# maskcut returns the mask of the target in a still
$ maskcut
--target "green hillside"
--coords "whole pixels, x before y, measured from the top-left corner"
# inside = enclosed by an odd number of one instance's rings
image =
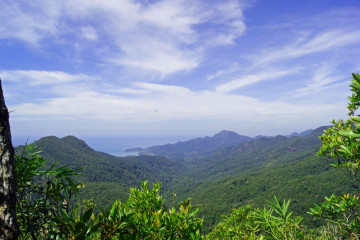
[[[142,156],[120,157],[113,156],[105,153],[96,151],[91,148],[83,141],[71,136],[60,138],[51,136],[42,138],[34,143],[36,146],[40,147],[41,155],[48,160],[48,167],[57,161],[59,166],[68,166],[72,168],[81,168],[82,175],[77,177],[78,181],[85,183],[85,188],[82,192],[81,198],[86,199],[93,198],[95,202],[101,206],[104,206],[112,203],[117,199],[123,200],[127,198],[130,187],[139,186],[143,180],[148,180],[152,183],[161,180],[163,183],[163,189],[167,188],[169,182],[187,170],[185,166],[170,159],[164,157],[154,156]]]
[[[330,166],[328,159],[315,156],[321,144],[318,136],[328,127],[323,127],[315,130],[307,136],[261,138],[226,147],[204,157],[200,158],[187,158],[186,164],[169,158],[156,156],[118,157],[95,151],[83,141],[71,136],[59,139],[55,137],[45,137],[36,142],[36,146],[41,146],[42,154],[51,163],[58,161],[60,165],[67,165],[74,168],[82,168],[79,180],[85,183],[86,187],[82,192],[82,199],[92,198],[100,207],[108,205],[118,199],[122,200],[126,199],[130,187],[138,186],[142,180],[147,179],[151,182],[159,181],[163,183],[162,190],[169,206],[191,197],[194,207],[199,208],[199,215],[204,217],[204,232],[208,231],[215,224],[219,221],[222,214],[230,213],[232,209],[250,204],[256,207],[261,207],[275,195],[280,199],[292,199],[291,209],[297,214],[305,216],[305,221],[310,223],[310,217],[305,214],[309,208],[322,201],[324,196],[328,196],[333,193],[342,194],[349,192],[359,192],[358,185],[350,179],[348,175],[337,170]],[[171,199],[172,193],[177,193],[177,199]],[[181,150],[175,148],[173,152]]]
[[[191,181],[187,181],[185,186],[179,183],[180,188],[174,191],[193,199],[194,206],[199,208],[199,214],[205,217],[205,230],[209,229],[212,225],[220,220],[220,216],[224,213],[229,213],[232,209],[250,204],[256,207],[261,207],[275,195],[280,199],[292,199],[291,209],[297,214],[305,217],[305,222],[310,223],[311,218],[306,213],[309,208],[322,201],[324,196],[328,196],[334,193],[338,194],[355,193],[359,191],[359,185],[349,177],[346,172],[341,172],[330,166],[330,160],[316,156],[321,143],[318,137],[328,127],[321,127],[304,137],[299,136],[288,138],[279,135],[273,138],[262,138],[222,149],[216,153],[192,162],[194,166],[187,176]]]

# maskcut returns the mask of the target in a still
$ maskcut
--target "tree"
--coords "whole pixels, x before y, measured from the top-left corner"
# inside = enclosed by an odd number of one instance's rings
[[[332,121],[333,126],[325,131],[323,135],[319,138],[322,140],[322,146],[318,153],[321,156],[328,156],[336,160],[336,163],[332,164],[334,167],[344,169],[350,172],[352,176],[356,180],[360,180],[358,174],[360,170],[360,116],[355,114],[360,105],[360,74],[353,73],[352,83],[350,86],[353,93],[349,98],[348,108],[349,112],[348,114],[350,118],[349,120],[344,120]]]
[[[344,169],[350,172],[351,176],[356,180],[360,180],[359,176],[360,166],[360,116],[355,114],[360,105],[360,74],[353,73],[351,87],[352,94],[349,98],[348,107],[350,120],[344,120],[332,121],[333,126],[325,131],[323,135],[319,138],[322,140],[322,146],[318,153],[320,156],[328,156],[336,160],[333,166],[340,169]],[[330,224],[331,224],[340,230],[338,234],[342,239],[360,239],[360,204],[359,197],[354,194],[346,194],[343,196],[339,196],[333,195],[327,198],[320,206],[317,205],[308,212],[316,218],[324,219]]]
[[[19,239],[72,239],[76,240],[109,239],[201,239],[202,219],[195,217],[197,210],[192,211],[190,199],[180,204],[178,209],[173,208],[169,209],[164,205],[164,201],[160,193],[160,183],[154,183],[152,189],[145,180],[139,188],[131,188],[129,198],[126,202],[115,201],[108,209],[104,209],[98,214],[93,203],[89,201],[82,204],[71,204],[71,195],[80,193],[77,189],[84,186],[73,178],[79,174],[77,169],[73,169],[66,167],[55,168],[56,163],[48,168],[45,159],[38,154],[42,153],[34,145],[27,145],[15,155],[15,167],[17,179],[17,214],[20,231]]]
[[[72,211],[71,200],[73,195],[79,194],[79,188],[83,187],[83,184],[77,182],[74,177],[79,174],[77,169],[72,169],[65,166],[61,167],[56,167],[56,163],[50,166],[46,166],[46,160],[38,154],[41,153],[36,146],[27,144],[23,149],[19,149],[15,155],[15,165],[17,196],[17,218],[20,231],[19,239],[49,239],[57,237],[61,234],[62,229],[59,225],[59,220],[66,216]]]
[[[14,157],[14,150],[12,145],[11,138],[9,119],[9,113],[5,104],[0,78],[0,154],[1,158],[0,171],[0,238],[7,240],[17,239],[18,235],[18,232],[16,216],[16,199],[15,180]]]

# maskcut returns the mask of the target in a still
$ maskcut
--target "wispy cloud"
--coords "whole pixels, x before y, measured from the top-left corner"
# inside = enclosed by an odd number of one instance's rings
[[[206,119],[242,121],[263,121],[276,119],[278,115],[282,115],[282,121],[295,120],[299,114],[306,116],[319,116],[335,106],[318,104],[319,106],[299,105],[278,101],[261,101],[254,98],[217,91],[193,91],[187,88],[173,85],[159,84],[142,82],[134,83],[132,88],[113,89],[108,91],[99,91],[95,85],[85,88],[81,87],[83,82],[73,81],[65,90],[61,88],[59,82],[67,81],[69,76],[59,74],[58,79],[63,75],[63,80],[51,83],[60,86],[51,88],[57,93],[52,98],[43,98],[39,96],[33,96],[26,102],[9,104],[9,108],[16,111],[12,114],[15,119],[38,119],[49,118],[78,120],[82,119],[113,122],[119,121],[146,122],[189,119]],[[38,85],[29,85],[29,91],[35,89]],[[130,93],[132,96],[127,96],[122,93]],[[41,78],[41,74],[32,76]]]
[[[1,76],[7,81],[12,82],[23,83],[29,86],[49,85],[60,84],[78,81],[83,81],[95,79],[85,74],[71,74],[59,71],[49,71],[27,70],[15,70],[13,71],[6,71],[0,72]]]
[[[306,95],[323,91],[325,89],[330,86],[334,83],[339,82],[343,80],[343,76],[339,76],[335,74],[334,75],[335,70],[333,66],[329,63],[325,64],[322,64],[318,69],[317,67],[312,76],[310,74],[310,79],[305,82],[305,87],[300,88],[296,90],[295,97],[303,96]]]
[[[245,86],[253,84],[258,82],[270,80],[279,78],[284,76],[293,74],[299,70],[295,68],[294,69],[284,70],[273,69],[265,70],[259,73],[248,75],[243,76],[239,78],[234,79],[228,82],[221,84],[217,86],[216,91],[221,92],[230,92]]]
[[[97,81],[97,77],[91,76],[81,73],[72,74],[59,71],[49,71],[27,70],[14,70],[12,71],[4,71],[0,72],[0,75],[2,79],[4,88],[4,93],[8,103],[11,105],[16,105],[20,103],[29,104],[43,102],[59,96],[71,96],[75,94],[79,94],[87,91],[93,87]],[[97,83],[96,85],[100,88],[101,84]]]
[[[236,62],[232,62],[229,67],[219,70],[218,70],[214,73],[208,74],[206,78],[207,82],[208,81],[222,77],[229,75],[238,71],[240,68],[239,64]]]
[[[99,62],[157,72],[162,76],[181,71],[187,71],[195,68],[200,64],[204,50],[210,47],[227,44],[233,44],[235,39],[242,35],[245,29],[242,12],[242,6],[236,1],[230,0],[212,5],[203,1],[165,0],[148,3],[129,0],[117,1],[110,0],[106,1],[97,0],[91,1],[75,0],[66,0],[64,1],[34,1],[28,2],[4,1],[0,3],[1,9],[12,14],[7,16],[3,15],[0,19],[3,23],[0,27],[0,38],[7,39],[16,38],[36,47],[42,47],[41,43],[50,38],[55,39],[59,45],[70,45],[75,49],[80,43],[84,49],[94,47],[93,42],[97,40],[98,56]],[[209,24],[210,28],[200,27],[204,24]],[[88,46],[84,40],[91,42]],[[204,4],[208,7],[204,12]]]
[[[234,40],[243,35],[246,29],[246,26],[244,22],[243,11],[244,6],[243,6],[236,1],[224,1],[224,2],[215,4],[211,2],[207,3],[207,5],[202,7],[202,9],[209,9],[203,13],[205,17],[209,21],[206,21],[207,26],[202,33],[205,37],[204,44],[211,46],[226,45],[230,45],[235,44]]]
[[[290,76],[287,81],[294,83],[288,85],[292,89],[285,89],[292,94],[283,93],[290,98],[297,97],[295,98],[321,93],[328,89],[337,86],[346,79],[343,70],[339,75],[339,69],[349,68],[349,72],[356,68],[356,63],[349,58],[352,52],[359,52],[360,32],[358,29],[344,23],[354,22],[349,16],[356,16],[354,9],[344,9],[327,13],[325,13],[305,19],[301,18],[301,21],[295,18],[277,25],[271,24],[263,30],[268,34],[261,37],[269,36],[268,42],[274,42],[271,47],[259,45],[253,52],[241,57],[248,61],[241,65],[234,63],[231,68],[220,69],[212,75],[208,75],[208,79],[212,79],[222,77],[224,83],[216,85],[216,91],[228,93],[240,88],[263,81],[274,80],[281,78],[285,76]],[[268,99],[277,99],[282,93],[278,92],[267,91],[269,95]],[[291,32],[292,34],[284,35],[282,31]],[[237,75],[240,77],[232,77],[228,75]],[[283,38],[276,35],[282,33]],[[345,85],[341,83],[341,90]],[[276,89],[281,89],[278,85]]]
[[[288,44],[284,47],[279,49],[269,49],[271,50],[264,49],[260,53],[249,57],[250,60],[255,63],[255,66],[260,66],[265,64],[274,63],[281,60],[285,61],[291,59],[297,58],[311,54],[329,51],[360,42],[360,31],[354,30],[356,31],[330,30],[305,37],[302,35],[292,43]]]
[[[0,38],[12,38],[19,39],[34,46],[40,47],[40,41],[44,38],[54,38],[58,33],[58,27],[59,29],[58,21],[61,11],[60,5],[54,1],[23,1],[19,2],[15,1],[0,1],[0,7],[2,11],[10,14],[1,14],[0,19],[2,23],[0,26]]]
[[[93,27],[89,26],[85,26],[80,28],[82,36],[86,39],[89,40],[93,41],[97,41],[98,40],[98,36],[96,31]]]

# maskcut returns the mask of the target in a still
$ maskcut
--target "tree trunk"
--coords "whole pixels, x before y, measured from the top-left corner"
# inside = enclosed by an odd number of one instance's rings
[[[3,93],[1,85],[1,78],[0,80],[0,159],[0,219],[0,239],[9,240],[17,239],[18,235],[18,231],[16,219],[16,201],[15,180],[14,157],[14,150],[12,145],[11,138],[9,119],[9,115],[8,110],[5,104]]]

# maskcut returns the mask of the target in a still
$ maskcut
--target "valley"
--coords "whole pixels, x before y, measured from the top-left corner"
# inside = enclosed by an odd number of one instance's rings
[[[212,137],[198,138],[187,141],[142,149],[143,153],[139,156],[118,157],[94,150],[83,141],[73,136],[59,138],[52,136],[42,138],[34,143],[42,151],[41,155],[47,160],[49,166],[57,161],[59,166],[68,166],[72,168],[80,168],[81,175],[77,176],[77,180],[85,184],[85,188],[81,190],[81,196],[74,200],[79,201],[92,198],[99,208],[107,207],[116,200],[126,201],[130,187],[138,187],[143,180],[148,180],[152,184],[156,182],[162,182],[162,194],[166,200],[166,206],[175,206],[181,201],[191,198],[193,206],[199,209],[198,216],[205,218],[203,231],[207,232],[220,221],[222,214],[229,214],[233,208],[243,207],[249,204],[254,207],[262,207],[276,195],[278,199],[291,199],[290,209],[294,214],[303,216],[306,223],[315,227],[310,216],[306,214],[309,208],[322,201],[324,196],[335,194],[355,193],[359,191],[358,186],[345,172],[341,172],[330,166],[330,161],[326,158],[315,155],[321,144],[319,137],[327,127],[321,127],[303,134],[295,134],[291,136],[257,137],[253,138],[242,136],[230,131],[222,131]],[[176,193],[175,199],[172,193]]]

